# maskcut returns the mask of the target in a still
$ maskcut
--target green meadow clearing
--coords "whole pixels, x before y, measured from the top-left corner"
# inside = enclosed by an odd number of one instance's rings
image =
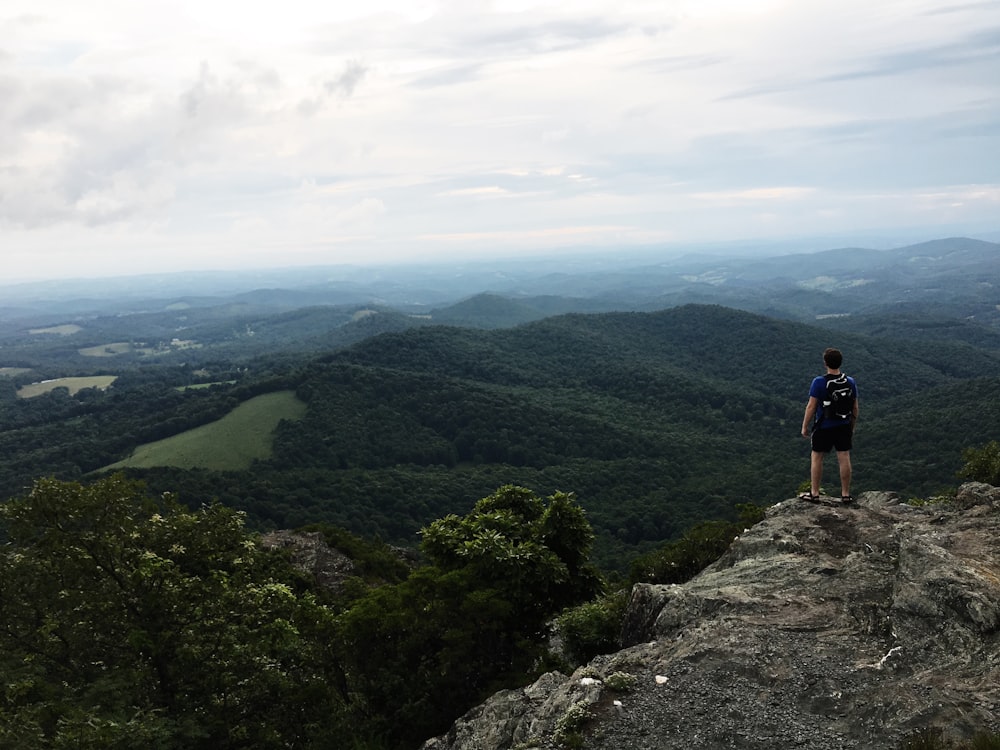
[[[128,353],[132,351],[132,345],[127,342],[116,342],[107,344],[82,348],[77,351],[83,356],[100,357],[111,357],[120,354]]]
[[[162,354],[189,349],[200,349],[203,345],[193,340],[183,340],[175,338],[168,343],[160,343],[156,345],[134,344],[130,342],[115,342],[77,349],[81,356],[95,357],[113,357],[124,354],[134,353],[148,356]]]
[[[178,386],[175,390],[181,391],[207,389],[213,386],[225,384],[232,384],[236,382],[235,380],[229,380],[225,381],[218,381],[182,386]]]
[[[64,377],[25,385],[17,390],[17,396],[21,398],[31,398],[49,392],[58,388],[67,388],[72,395],[85,388],[92,388],[105,389],[112,385],[118,376],[108,375],[100,376],[78,377]]]
[[[44,328],[30,329],[29,333],[33,335],[38,334],[49,334],[66,336],[77,333],[84,329],[80,326],[75,324],[65,324],[63,325],[53,326]]]
[[[138,447],[129,458],[106,467],[101,471],[125,468],[148,468],[158,466],[170,466],[185,469],[200,468],[223,471],[237,471],[249,468],[254,460],[270,458],[272,448],[272,432],[282,419],[299,420],[306,412],[306,405],[290,390],[257,396],[241,404],[221,419],[174,436]]]

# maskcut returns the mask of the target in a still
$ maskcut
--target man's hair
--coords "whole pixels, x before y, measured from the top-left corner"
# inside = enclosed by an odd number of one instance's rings
[[[827,348],[824,352],[823,357],[824,363],[831,369],[839,369],[843,361],[843,356],[840,350],[833,348]]]

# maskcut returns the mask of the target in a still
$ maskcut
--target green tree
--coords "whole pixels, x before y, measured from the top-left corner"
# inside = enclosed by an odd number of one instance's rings
[[[565,610],[556,620],[558,631],[563,641],[563,651],[572,668],[585,663],[597,656],[618,650],[621,646],[620,636],[629,594],[627,589],[619,589],[595,599]]]
[[[567,493],[556,493],[544,501],[528,489],[507,485],[478,502],[471,513],[463,517],[449,515],[423,529],[422,549],[431,564],[418,570],[400,585],[382,587],[354,604],[341,620],[349,683],[366,720],[394,747],[407,747],[444,730],[455,718],[494,690],[522,681],[542,652],[548,621],[565,607],[592,598],[600,589],[600,578],[587,561],[593,536],[580,508]]]
[[[982,482],[996,486],[1000,486],[1000,443],[992,441],[980,448],[967,448],[963,453],[964,464],[959,473],[960,477]]]
[[[26,748],[307,748],[320,736],[335,736],[344,713],[338,671],[330,649],[332,618],[305,589],[302,581],[279,557],[262,551],[236,511],[215,504],[192,512],[176,504],[171,497],[146,498],[140,486],[117,475],[89,486],[46,480],[37,482],[29,495],[0,507],[4,544],[0,551],[0,665],[6,681],[0,708],[0,746]]]
[[[543,629],[546,618],[568,606],[589,599],[600,589],[600,577],[588,560],[595,535],[572,494],[557,491],[545,502],[527,488],[507,485],[477,503],[472,512],[464,517],[450,515],[434,522],[422,531],[422,550],[433,564],[445,571],[469,570],[484,587],[495,588],[521,607],[517,614],[525,631],[531,628]]]
[[[681,539],[670,543],[659,549],[636,558],[631,565],[630,582],[679,584],[688,581],[724,554],[733,541],[744,529],[764,519],[764,508],[749,503],[738,505],[739,517],[736,523],[717,520],[700,522],[686,531]]]

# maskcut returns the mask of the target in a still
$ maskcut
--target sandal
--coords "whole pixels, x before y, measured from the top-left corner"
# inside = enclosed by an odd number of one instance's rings
[[[819,495],[814,495],[809,492],[802,492],[797,499],[815,503],[819,501]]]
[[[853,504],[855,501],[852,495],[842,495],[841,498],[841,504]]]

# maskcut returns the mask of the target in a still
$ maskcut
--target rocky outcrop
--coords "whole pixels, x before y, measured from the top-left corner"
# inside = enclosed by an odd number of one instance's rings
[[[356,566],[348,556],[328,545],[320,532],[299,532],[283,530],[265,533],[260,540],[265,549],[278,549],[287,550],[292,563],[301,570],[313,576],[318,584],[335,593],[339,591],[345,579],[356,574]]]
[[[967,483],[954,503],[910,506],[889,493],[865,493],[854,506],[822,505],[791,499],[769,509],[764,520],[739,537],[722,558],[685,585],[635,585],[623,628],[623,650],[597,659],[569,676],[551,672],[527,688],[499,693],[458,721],[448,734],[425,742],[422,750],[500,750],[573,746],[594,750],[683,750],[805,748],[824,750],[897,748],[901,740],[916,730],[935,726],[960,739],[981,731],[1000,732],[1000,488]]]

